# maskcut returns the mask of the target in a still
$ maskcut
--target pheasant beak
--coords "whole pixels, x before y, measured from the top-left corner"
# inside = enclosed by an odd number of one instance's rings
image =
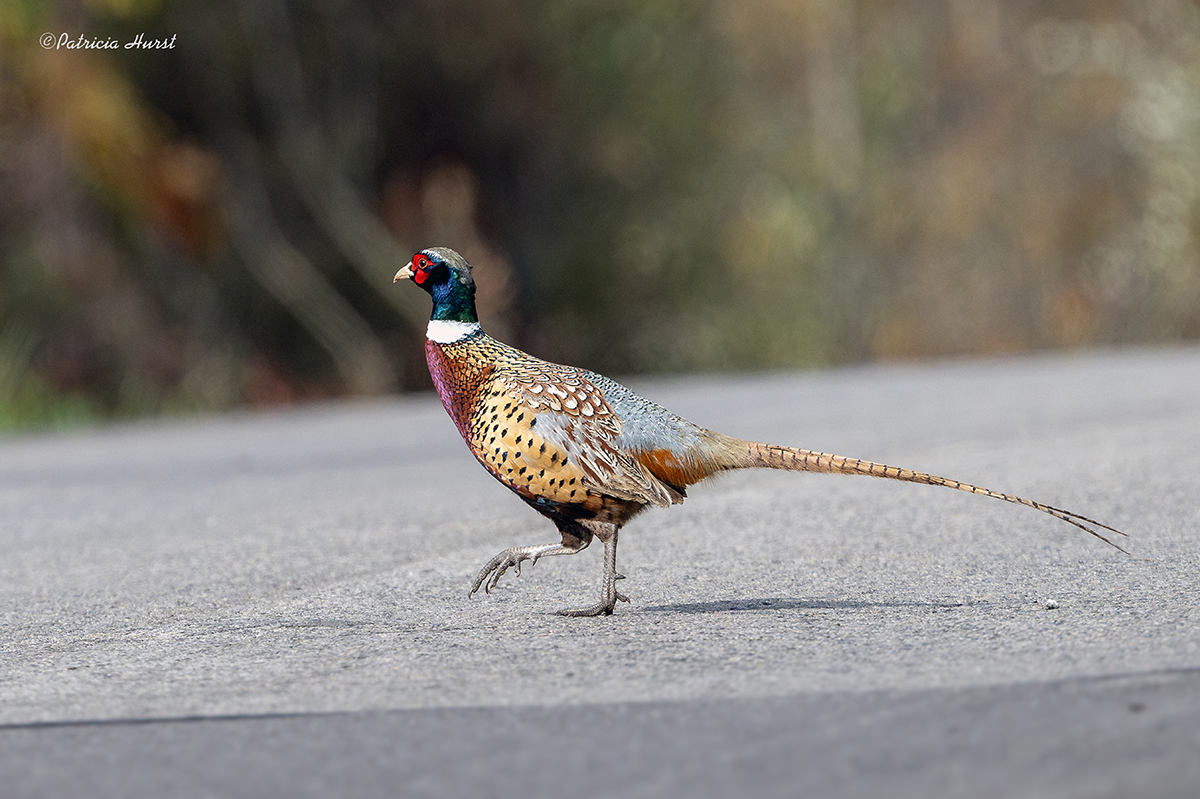
[[[394,277],[393,282],[396,282],[402,279],[412,279],[414,274],[410,263],[398,271]]]

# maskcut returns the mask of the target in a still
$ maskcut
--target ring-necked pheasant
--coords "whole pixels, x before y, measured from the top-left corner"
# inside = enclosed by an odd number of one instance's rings
[[[937,476],[836,455],[735,439],[697,426],[610,379],[586,370],[546,362],[495,340],[480,329],[474,301],[475,288],[470,265],[452,249],[432,248],[421,251],[394,278],[410,279],[432,296],[433,308],[426,341],[427,362],[441,400],[473,454],[493,476],[554,523],[561,534],[561,543],[510,548],[493,557],[474,579],[468,597],[482,586],[488,593],[508,569],[545,556],[578,553],[596,536],[605,546],[601,599],[595,606],[558,611],[567,616],[611,615],[617,601],[629,601],[617,591],[616,548],[620,528],[649,505],[665,507],[684,501],[687,487],[727,469],[758,468],[864,475],[953,488],[1027,506],[1057,517],[1124,551],[1095,528],[1123,535],[1120,531],[1067,510]]]

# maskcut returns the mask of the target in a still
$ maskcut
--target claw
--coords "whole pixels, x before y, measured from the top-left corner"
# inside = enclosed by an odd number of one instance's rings
[[[500,578],[510,567],[515,567],[518,577],[520,573],[520,561],[529,557],[526,553],[511,549],[500,553],[491,559],[478,574],[468,594],[469,598],[482,587],[486,594],[490,595],[492,588],[496,587]]]
[[[612,615],[614,607],[603,604],[598,604],[588,608],[572,609],[563,609],[556,611],[556,615],[571,617],[593,617],[602,615],[607,616]]]
[[[539,558],[546,555],[574,554],[582,549],[587,543],[574,547],[567,547],[558,543],[545,545],[510,548],[499,553],[490,560],[477,575],[468,593],[469,599],[482,587],[488,595],[509,568],[513,568],[517,577],[521,576],[521,565],[523,561],[531,561],[535,564]]]
[[[492,558],[478,574],[468,594],[468,599],[481,588],[488,594],[497,586],[500,579],[511,567],[517,577],[521,576],[521,563],[530,559],[534,564],[543,555],[571,553],[578,550],[570,550],[558,544],[511,548],[503,551]]]

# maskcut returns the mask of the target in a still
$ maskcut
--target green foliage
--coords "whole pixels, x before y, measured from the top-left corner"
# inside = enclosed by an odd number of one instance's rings
[[[57,390],[44,378],[28,367],[37,341],[36,334],[9,326],[0,331],[0,431],[16,430],[40,427],[61,427],[77,425],[93,420],[99,410],[88,397],[76,394],[65,394]]]

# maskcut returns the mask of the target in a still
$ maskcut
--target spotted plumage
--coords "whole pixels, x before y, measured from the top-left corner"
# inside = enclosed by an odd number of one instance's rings
[[[619,528],[648,506],[666,507],[684,501],[687,487],[728,469],[763,468],[864,475],[949,487],[1032,507],[1076,526],[1121,550],[1096,528],[1124,535],[1109,526],[1052,506],[928,474],[825,453],[739,440],[699,427],[608,378],[586,370],[546,362],[489,337],[478,325],[470,265],[452,249],[432,248],[420,252],[395,277],[411,279],[434,299],[426,343],[427,362],[440,398],[471,452],[495,478],[557,525],[562,543],[512,548],[498,554],[480,571],[468,595],[482,587],[488,592],[508,569],[544,556],[579,552],[596,536],[605,546],[605,569],[600,602],[591,607],[559,612],[570,616],[610,615],[617,600],[629,601],[616,590],[616,547]]]
[[[541,362],[476,330],[456,343],[426,342],[427,359],[440,397],[474,456],[502,483],[540,509],[576,505],[609,521],[629,512],[627,501],[664,506],[683,500],[683,489],[666,484],[641,462],[620,449],[623,422],[608,403],[603,385],[620,386],[592,372]]]

